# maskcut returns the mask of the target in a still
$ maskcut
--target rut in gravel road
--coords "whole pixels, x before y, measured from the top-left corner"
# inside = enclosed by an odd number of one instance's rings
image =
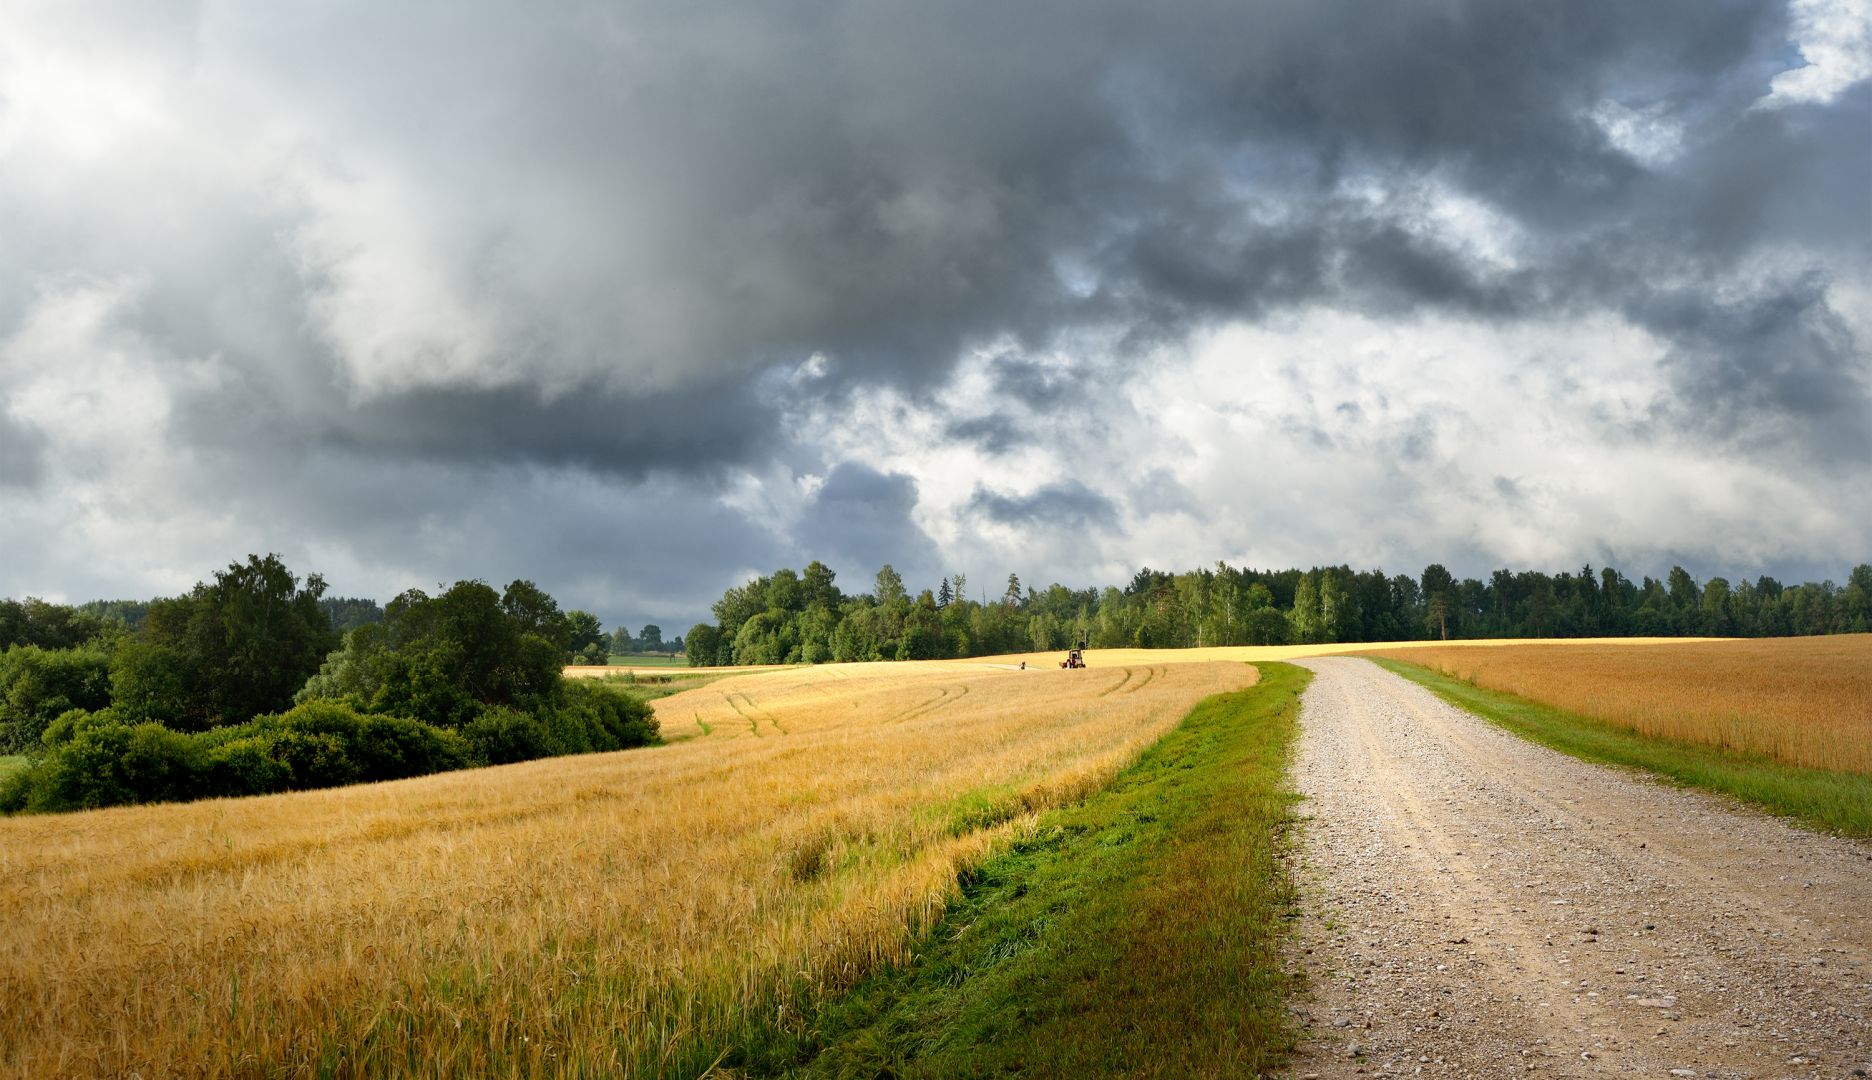
[[[1309,820],[1299,860],[1304,913],[1294,949],[1309,988],[1296,1007],[1307,1029],[1290,1075],[1846,1077],[1872,1073],[1872,844],[1816,835],[1720,799],[1576,760],[1516,738],[1361,658],[1303,660],[1317,675],[1304,697],[1296,779]]]

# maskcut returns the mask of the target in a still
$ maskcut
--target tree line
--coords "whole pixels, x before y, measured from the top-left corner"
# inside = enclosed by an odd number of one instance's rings
[[[1012,573],[997,598],[969,597],[967,576],[955,574],[913,595],[890,564],[880,569],[869,593],[844,594],[830,569],[816,560],[801,571],[782,569],[728,589],[712,607],[715,622],[695,625],[685,637],[691,666],[949,658],[1064,649],[1081,641],[1093,647],[1167,648],[1485,638],[1729,636],[1795,636],[1872,630],[1872,563],[1855,566],[1843,588],[1830,581],[1785,585],[1771,577],[1697,580],[1680,566],[1661,580],[1645,576],[1636,582],[1612,567],[1557,573],[1497,570],[1486,579],[1457,577],[1437,563],[1415,576],[1337,566],[1272,571],[1226,565],[1180,573],[1141,569],[1124,588],[1074,589],[1056,583],[1037,590]]]
[[[679,655],[685,646],[680,635],[666,641],[658,624],[646,624],[641,632],[635,634],[622,625],[605,634],[596,615],[577,609],[566,612],[567,663],[604,666],[612,655],[645,654]],[[89,626],[98,626],[97,619],[133,630],[139,628],[156,601],[114,600],[92,600],[66,610]],[[385,609],[371,598],[320,596],[316,603],[339,634],[383,620]],[[56,606],[31,598],[24,602],[0,600],[0,605],[11,605],[16,612],[35,604],[35,610]],[[0,641],[9,640],[0,630]]]
[[[0,810],[48,810],[313,788],[564,754],[644,745],[657,737],[656,723],[644,703],[600,684],[563,678],[562,666],[582,648],[604,648],[596,617],[566,611],[530,581],[515,581],[499,592],[481,581],[462,581],[436,595],[411,589],[381,607],[359,599],[327,604],[320,575],[298,578],[273,554],[232,564],[185,595],[137,604],[119,602],[75,608],[36,600],[0,600],[0,753],[28,755],[30,766],[0,782]]]

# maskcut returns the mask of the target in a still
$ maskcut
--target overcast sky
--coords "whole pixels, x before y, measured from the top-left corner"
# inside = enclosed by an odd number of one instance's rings
[[[1104,0],[826,0],[414,4],[0,1],[0,595],[76,600],[174,593],[245,553],[275,551],[347,596],[523,576],[612,623],[684,630],[728,584],[819,557],[855,592],[888,560],[917,588],[955,571],[995,593],[1007,573],[1077,585],[1122,583],[1140,566],[1340,564],[1389,570],[1617,567],[1839,580],[1872,549],[1872,0],[1324,0],[1127,3]]]

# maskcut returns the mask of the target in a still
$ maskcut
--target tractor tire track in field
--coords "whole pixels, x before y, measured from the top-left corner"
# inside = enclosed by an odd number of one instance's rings
[[[1143,689],[1158,675],[1163,673],[1163,669],[1159,667],[1146,667],[1140,680],[1124,688],[1123,692],[1127,694],[1133,694]]]
[[[894,723],[909,719],[930,708],[938,705],[949,695],[948,687],[937,687],[937,692],[935,696],[923,700],[907,708],[892,714],[886,718],[885,723]]]
[[[924,716],[958,702],[971,691],[967,684],[937,687],[938,692],[936,696],[891,717],[891,722],[899,722]]]
[[[755,704],[747,694],[740,692],[729,692],[722,695],[724,700],[734,711],[749,722],[752,734],[758,737],[763,736],[758,725],[763,719],[782,735],[788,734],[785,728],[781,726],[773,714]],[[735,702],[736,697],[740,698],[740,703]]]
[[[1305,694],[1295,775],[1308,821],[1299,858],[1303,913],[1294,951],[1310,987],[1295,1007],[1307,1029],[1289,1074],[1300,1077],[1443,1076],[1847,1077],[1872,1072],[1872,844],[1806,832],[1721,799],[1573,759],[1510,735],[1361,658],[1302,660],[1317,676]]]
[[[1111,686],[1099,692],[1097,696],[1104,697],[1120,690],[1128,683],[1131,678],[1134,670],[1128,667],[1123,669],[1123,674],[1119,681]]]

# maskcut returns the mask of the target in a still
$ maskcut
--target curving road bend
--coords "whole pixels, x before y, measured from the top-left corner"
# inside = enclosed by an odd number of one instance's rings
[[[1300,660],[1317,676],[1304,696],[1296,781],[1309,816],[1299,860],[1304,912],[1294,952],[1312,990],[1297,1007],[1308,1030],[1289,1074],[1294,1077],[1445,1076],[1851,1077],[1872,1074],[1872,844],[1816,835],[1719,799],[1583,762],[1517,739],[1361,658]]]

